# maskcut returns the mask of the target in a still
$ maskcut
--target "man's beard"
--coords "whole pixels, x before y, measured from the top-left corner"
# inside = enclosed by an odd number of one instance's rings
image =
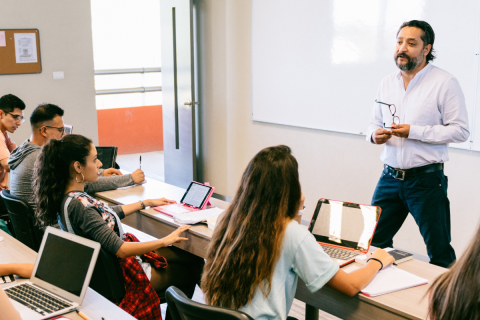
[[[394,57],[395,62],[398,68],[403,71],[408,71],[412,70],[420,64],[423,60],[423,56],[421,55],[418,56],[413,58],[404,53],[399,53],[401,54],[395,54]],[[407,63],[403,64],[398,63],[398,57],[402,57],[407,59]]]

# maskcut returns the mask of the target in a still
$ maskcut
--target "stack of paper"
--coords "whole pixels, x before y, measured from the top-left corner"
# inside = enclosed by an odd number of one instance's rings
[[[224,210],[219,208],[214,207],[216,208],[212,208],[203,210],[194,211],[186,213],[174,214],[173,219],[177,222],[183,224],[193,224],[207,220],[207,219],[219,216]]]
[[[389,266],[384,269],[378,272],[374,279],[364,288],[361,292],[367,296],[372,297],[384,294],[409,288],[421,285],[427,284],[428,280],[417,276],[410,273],[401,269],[397,268],[393,266]]]

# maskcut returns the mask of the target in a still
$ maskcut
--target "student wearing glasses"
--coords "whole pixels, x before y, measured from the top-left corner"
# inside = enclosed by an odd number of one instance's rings
[[[0,190],[8,189],[8,174],[10,171],[8,164],[10,153],[17,147],[14,141],[10,138],[8,133],[14,133],[16,130],[24,121],[23,112],[25,105],[23,101],[14,95],[8,94],[0,97],[0,129],[2,134],[0,136]],[[8,217],[8,212],[4,203],[3,198],[0,197],[0,218],[4,217]]]
[[[375,144],[385,144],[381,159],[384,163],[384,169],[373,196],[372,205],[381,207],[382,211],[372,243],[373,246],[384,248],[393,246],[393,238],[410,212],[418,225],[426,245],[431,264],[447,267],[456,259],[454,250],[451,245],[450,214],[449,200],[447,196],[448,180],[443,171],[444,164],[448,159],[448,144],[465,142],[469,137],[468,116],[463,93],[456,78],[452,75],[430,63],[435,57],[433,47],[435,35],[431,26],[425,21],[413,20],[402,24],[397,34],[397,43],[393,59],[400,70],[385,77],[380,84],[367,133],[367,140]]]
[[[60,140],[64,135],[64,125],[63,120],[64,110],[57,106],[52,104],[40,104],[32,113],[30,119],[32,133],[30,138],[26,140],[23,144],[13,151],[8,161],[11,174],[10,183],[11,194],[26,201],[35,209],[35,204],[32,186],[34,165],[41,150],[42,146],[46,144],[50,139]],[[124,175],[118,170],[111,168],[100,171],[102,176],[98,181],[85,184],[85,192],[91,193],[110,190],[142,182],[145,177],[143,172],[139,169],[131,174]]]

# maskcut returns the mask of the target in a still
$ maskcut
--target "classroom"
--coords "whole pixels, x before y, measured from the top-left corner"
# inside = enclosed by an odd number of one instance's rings
[[[37,282],[47,263],[49,238],[93,249],[86,263],[74,307],[37,319],[318,319],[480,319],[475,303],[480,295],[480,282],[459,275],[475,274],[480,236],[476,199],[480,187],[476,168],[480,158],[480,34],[480,4],[476,1],[382,0],[149,0],[141,4],[128,0],[49,1],[3,0],[0,15],[0,122],[5,144],[0,146],[1,187],[0,224],[0,310],[13,300],[12,315],[0,315],[2,319],[36,319],[21,312],[8,287]],[[354,248],[366,259],[336,260],[324,243],[332,248],[357,232]],[[142,275],[142,292],[125,285],[134,269]],[[26,191],[23,215],[13,212],[13,202]],[[390,290],[387,284],[396,277],[412,284]],[[393,248],[409,257],[400,263],[398,257],[378,248]],[[178,207],[190,208],[181,219]],[[463,311],[454,307],[462,296]],[[78,257],[64,248],[59,254]],[[55,278],[66,270],[46,273]],[[469,284],[467,298],[460,286]],[[395,200],[385,198],[395,188]],[[27,183],[19,176],[29,170]],[[319,223],[324,217],[329,225]]]

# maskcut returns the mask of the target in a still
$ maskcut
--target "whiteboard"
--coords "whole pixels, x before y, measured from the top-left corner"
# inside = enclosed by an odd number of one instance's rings
[[[396,34],[402,22],[415,19],[427,21],[431,24],[436,36],[434,46],[437,56],[433,64],[453,74],[458,80],[465,95],[471,129],[473,133],[477,85],[480,20],[480,1],[474,0],[453,1],[449,0],[308,0],[253,0],[252,43],[252,120],[258,121],[357,134],[365,134],[380,81],[387,75],[398,70],[393,59],[396,43]],[[470,149],[470,142],[454,146]]]

